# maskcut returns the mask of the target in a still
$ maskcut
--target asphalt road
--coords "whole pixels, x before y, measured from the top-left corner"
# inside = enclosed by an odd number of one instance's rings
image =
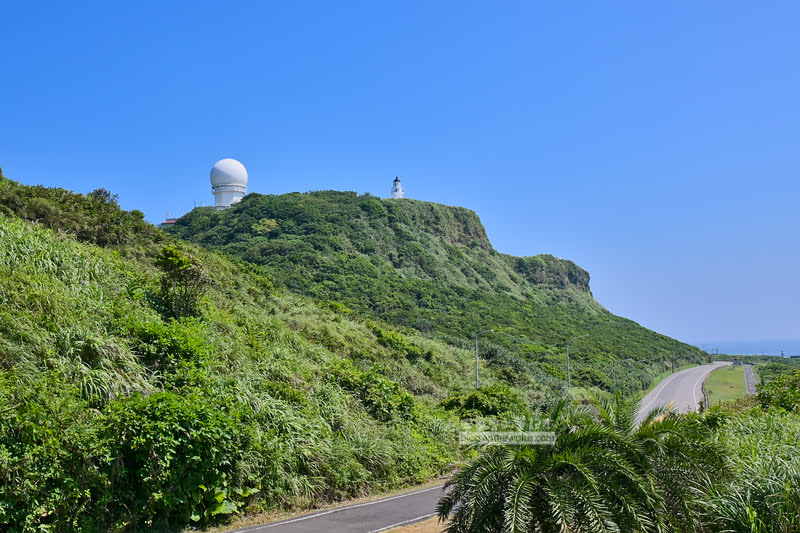
[[[718,361],[711,364],[690,368],[671,375],[664,379],[649,393],[642,399],[638,420],[641,421],[648,412],[660,406],[667,406],[672,404],[677,411],[682,412],[696,411],[699,403],[703,399],[702,384],[711,372],[723,366],[727,366],[732,363]]]
[[[383,532],[398,526],[412,524],[435,516],[435,506],[442,493],[442,485],[377,500],[313,513],[272,523],[236,530],[230,533],[371,533]]]
[[[753,395],[757,393],[755,378],[752,364],[744,364],[744,370],[746,386],[748,395]]]
[[[378,500],[356,504],[308,514],[271,523],[237,530],[230,533],[375,533],[387,531],[398,526],[412,524],[435,516],[435,506],[442,493],[442,486],[436,486]],[[727,362],[715,362],[715,363],[687,369],[676,373],[666,378],[642,400],[639,417],[640,421],[648,411],[659,406],[672,404],[681,412],[695,411],[702,397],[702,384],[712,370],[731,364]]]

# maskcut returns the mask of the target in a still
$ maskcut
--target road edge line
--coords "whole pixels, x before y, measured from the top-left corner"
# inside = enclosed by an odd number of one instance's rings
[[[443,484],[432,487],[373,501],[350,505],[319,512],[313,512],[303,516],[290,519],[286,519],[275,522],[252,527],[234,530],[228,533],[245,533],[252,532],[297,522],[309,519],[327,515],[346,510],[376,504],[426,492],[437,489],[441,491]]]
[[[436,513],[431,513],[393,524],[376,530],[371,531],[367,533],[378,533],[392,529],[397,527],[422,521],[429,518],[436,516]]]

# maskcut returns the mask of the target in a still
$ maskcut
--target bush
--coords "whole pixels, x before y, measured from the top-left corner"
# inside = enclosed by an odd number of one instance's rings
[[[794,411],[800,409],[800,371],[795,371],[794,373],[777,377],[776,379],[762,386],[757,394],[757,398],[763,408],[778,407],[790,411]]]
[[[77,389],[54,376],[42,377],[22,384],[8,373],[0,375],[0,531],[54,531],[103,530],[107,519],[104,507],[115,500],[109,476],[112,459],[111,445],[102,416],[79,399]]]
[[[115,461],[114,482],[117,498],[110,509],[121,515],[129,513],[134,522],[160,527],[193,522],[207,523],[217,515],[235,513],[244,499],[255,490],[238,487],[237,466],[247,448],[248,437],[234,417],[221,412],[205,398],[198,396],[182,396],[169,392],[160,392],[146,397],[138,394],[112,404],[109,414],[109,427],[115,438]]]
[[[165,317],[181,319],[182,318],[199,315],[199,300],[211,283],[211,279],[202,264],[196,257],[182,252],[174,246],[163,246],[154,263],[162,271],[161,286],[159,297],[163,307]]]
[[[117,202],[117,196],[104,189],[98,189],[85,196],[64,189],[22,185],[9,179],[0,180],[0,211],[11,214],[23,219],[37,222],[55,231],[71,234],[81,241],[96,244],[100,246],[143,245],[148,246],[164,240],[165,234],[143,220],[142,212],[138,211],[122,211]]]
[[[507,386],[497,384],[464,393],[452,395],[442,402],[441,406],[448,410],[454,411],[460,416],[466,418],[473,418],[483,416],[497,416],[521,414],[525,411],[525,406],[518,393]]]
[[[409,361],[414,361],[426,355],[422,349],[408,342],[406,337],[396,332],[386,331],[371,322],[370,326],[373,332],[376,336],[379,343],[385,347],[402,353]]]
[[[181,362],[194,363],[202,362],[211,354],[213,349],[207,342],[206,326],[195,319],[188,319],[181,322],[174,320],[163,322],[157,320],[131,324],[129,333],[133,338],[132,349],[149,369],[162,372],[172,370]]]
[[[348,362],[333,369],[330,375],[337,380],[342,387],[356,393],[367,411],[376,419],[385,422],[397,418],[409,420],[415,418],[415,403],[413,395],[398,384],[382,375],[380,366],[376,364],[370,372],[363,372],[356,369]]]

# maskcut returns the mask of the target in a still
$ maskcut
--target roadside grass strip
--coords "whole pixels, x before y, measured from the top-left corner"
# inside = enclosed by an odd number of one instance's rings
[[[705,388],[709,396],[709,404],[712,406],[722,403],[736,400],[746,396],[746,388],[743,365],[729,366],[723,367],[711,373],[706,382]]]

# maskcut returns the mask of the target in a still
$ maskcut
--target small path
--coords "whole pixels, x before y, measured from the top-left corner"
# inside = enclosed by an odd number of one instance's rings
[[[748,395],[756,395],[756,383],[752,364],[745,364],[744,369],[745,381]]]

